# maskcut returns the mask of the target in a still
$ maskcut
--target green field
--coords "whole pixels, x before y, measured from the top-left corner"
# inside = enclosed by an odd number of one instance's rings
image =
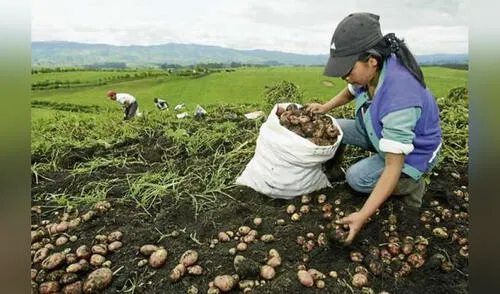
[[[322,75],[323,67],[274,67],[270,68],[251,68],[239,69],[234,72],[221,72],[198,78],[165,76],[111,83],[102,86],[88,87],[66,88],[47,90],[32,90],[32,100],[79,105],[94,105],[110,109],[119,109],[117,104],[106,99],[106,90],[113,89],[119,92],[128,92],[134,95],[138,100],[141,110],[154,111],[153,97],[162,97],[172,105],[185,102],[188,110],[199,104],[203,106],[221,103],[232,103],[237,104],[244,103],[259,104],[264,103],[264,87],[286,79],[299,86],[306,99],[325,101],[334,96],[346,83],[340,79],[328,78]],[[449,90],[456,87],[467,87],[468,71],[450,69],[438,67],[426,67],[422,69],[429,87],[436,97],[446,96]],[[33,82],[48,80],[77,80],[92,82],[115,75],[133,74],[133,72],[89,72],[41,73],[33,75]],[[47,108],[32,108],[32,119],[54,115],[54,111]],[[322,84],[323,79],[333,82],[334,87],[327,87]]]

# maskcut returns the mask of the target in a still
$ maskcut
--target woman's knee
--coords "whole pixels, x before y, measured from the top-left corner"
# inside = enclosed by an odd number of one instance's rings
[[[377,179],[373,179],[370,175],[366,175],[366,172],[358,166],[354,165],[347,170],[346,175],[346,180],[350,187],[356,191],[366,193],[370,193],[373,189]]]

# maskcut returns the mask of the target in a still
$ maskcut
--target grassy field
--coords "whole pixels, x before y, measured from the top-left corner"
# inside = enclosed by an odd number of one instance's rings
[[[199,78],[176,78],[171,76],[148,78],[130,81],[118,82],[102,86],[54,89],[32,92],[32,100],[79,105],[93,105],[111,109],[118,109],[118,105],[107,100],[105,96],[107,90],[114,89],[119,92],[128,92],[136,96],[141,110],[154,110],[153,97],[160,97],[166,100],[172,105],[185,102],[187,109],[193,109],[196,104],[205,105],[223,103],[250,103],[259,104],[264,103],[264,87],[286,79],[299,86],[307,101],[315,99],[322,101],[326,101],[346,85],[341,79],[328,78],[322,75],[323,67],[276,67],[274,68],[253,68],[239,69],[234,72],[227,72],[215,73]],[[437,67],[424,67],[423,71],[428,85],[436,97],[446,96],[451,87],[467,87],[468,71],[463,71]],[[46,73],[33,75],[33,82],[52,79],[67,80],[83,80],[90,82],[112,75],[126,74],[118,72],[68,72],[66,73]],[[32,119],[54,115],[53,110],[36,108],[32,111]],[[322,84],[323,79],[333,82],[333,87],[327,87]]]

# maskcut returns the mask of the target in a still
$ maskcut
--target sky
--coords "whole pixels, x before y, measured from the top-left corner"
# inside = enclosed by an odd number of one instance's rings
[[[57,0],[31,0],[31,41],[68,41],[117,45],[154,45],[173,43],[212,45],[238,49],[262,49],[304,54],[329,54],[331,36],[336,26],[344,17],[353,12],[370,12],[380,15],[382,34],[395,33],[399,38],[403,38],[412,52],[417,55],[441,53],[468,53],[469,26],[468,21],[469,0],[386,0],[382,1],[354,0],[350,1],[320,0],[123,0],[91,0],[79,1]]]

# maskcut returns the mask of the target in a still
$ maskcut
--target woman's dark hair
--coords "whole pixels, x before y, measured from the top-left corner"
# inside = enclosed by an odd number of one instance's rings
[[[374,57],[378,63],[378,67],[381,68],[385,60],[393,53],[395,54],[404,67],[408,69],[411,74],[418,80],[421,85],[425,88],[426,86],[424,78],[422,71],[414,57],[406,45],[404,41],[396,37],[393,32],[384,36],[383,39],[372,48],[361,54],[359,58],[360,61],[367,61],[370,56]]]

